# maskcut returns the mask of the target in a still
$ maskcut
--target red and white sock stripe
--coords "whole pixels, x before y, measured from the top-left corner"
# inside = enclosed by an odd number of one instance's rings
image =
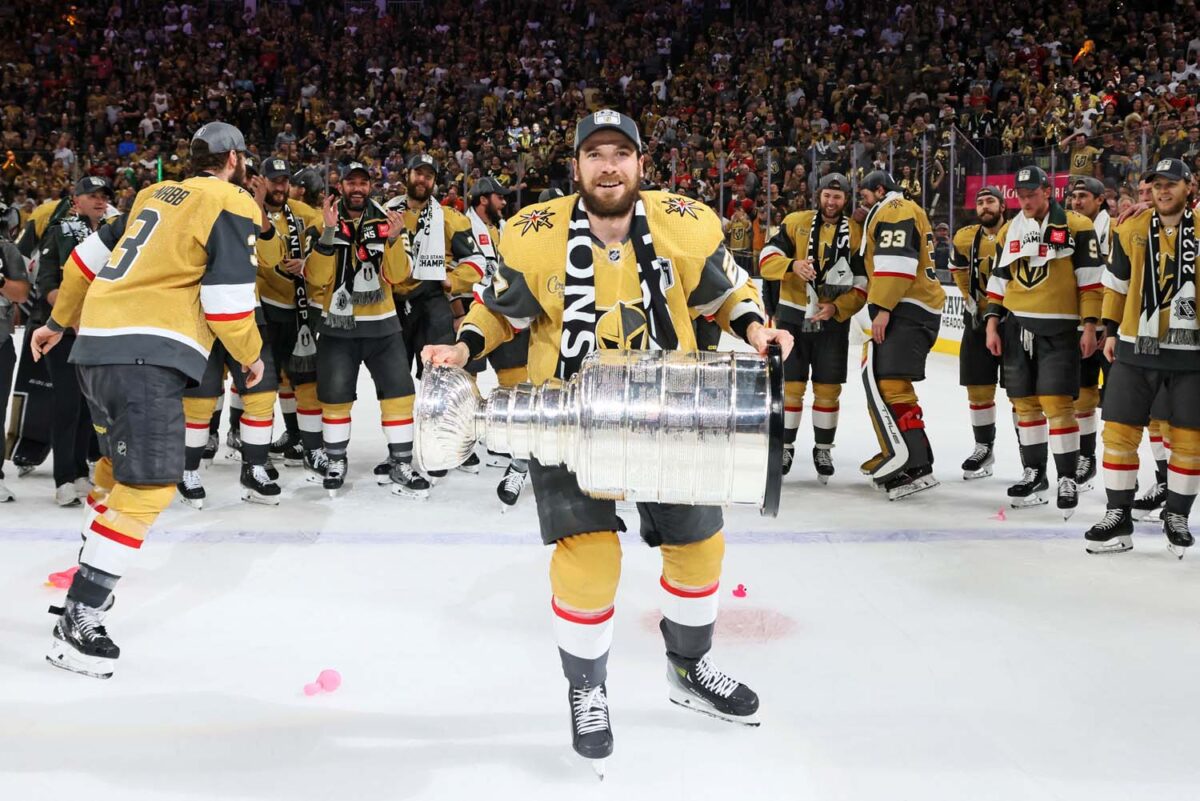
[[[1150,446],[1152,455],[1155,461],[1167,461],[1169,458],[1169,450],[1162,436],[1150,436]]]
[[[1131,491],[1136,489],[1139,464],[1135,462],[1131,464],[1113,461],[1107,458],[1102,463],[1104,474],[1104,482],[1106,490],[1121,491]]]
[[[413,418],[403,418],[390,420],[386,419],[382,420],[382,425],[386,440],[389,445],[401,444],[411,444],[413,441],[414,433]]]
[[[89,515],[89,520],[84,531],[84,544],[80,554],[80,561],[105,572],[118,576],[125,575],[131,560],[144,541],[122,534],[107,524],[107,516],[112,514],[110,509],[104,511],[108,514]]]
[[[824,406],[814,405],[812,408],[812,418],[814,428],[827,429],[836,429],[838,424],[839,412],[840,406]]]
[[[798,430],[802,418],[803,404],[795,406],[789,406],[785,405],[784,410],[784,417],[785,429],[792,430]]]
[[[1200,492],[1200,470],[1193,466],[1188,466],[1172,463],[1168,465],[1168,490],[1179,495],[1194,496]]]
[[[1028,421],[1017,421],[1018,433],[1020,445],[1025,446],[1044,444],[1048,441],[1048,429],[1047,422],[1044,418],[1040,420]]]
[[[552,609],[554,613],[554,627],[558,647],[567,653],[578,658],[588,660],[598,659],[608,652],[611,646],[612,641],[614,606],[598,612],[580,612],[563,609],[552,596]]]
[[[1098,426],[1097,415],[1095,411],[1091,411],[1077,414],[1076,418],[1078,425],[1080,434],[1085,435],[1096,434]]]
[[[209,435],[209,421],[202,422],[186,422],[185,445],[186,448],[202,448],[206,447]]]
[[[1064,454],[1079,450],[1080,444],[1080,429],[1078,424],[1064,427],[1049,429],[1049,441],[1051,453]]]
[[[322,416],[322,432],[324,441],[328,444],[343,443],[348,442],[350,438],[351,428],[351,420],[350,416],[333,418],[326,416]]]
[[[273,418],[262,419],[243,414],[240,420],[240,429],[242,442],[247,445],[269,445],[272,439],[273,429]]]
[[[970,416],[971,425],[975,427],[989,425],[993,425],[996,420],[996,413],[995,402],[983,404],[969,404]]]
[[[291,393],[280,392],[278,395],[280,409],[283,414],[295,414],[297,411],[297,406],[295,394]]]
[[[668,620],[685,626],[700,627],[714,624],[717,618],[719,581],[709,587],[698,589],[683,589],[670,585],[664,577],[660,577],[660,601],[663,614]]]
[[[320,409],[308,409],[297,407],[297,420],[300,431],[308,433],[322,433],[322,413]]]

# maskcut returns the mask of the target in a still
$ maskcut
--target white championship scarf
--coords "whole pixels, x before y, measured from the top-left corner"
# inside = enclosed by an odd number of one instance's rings
[[[416,232],[410,237],[410,249],[409,254],[413,279],[442,281],[446,280],[446,260],[445,223],[444,209],[432,195],[418,217]],[[408,209],[407,196],[402,196],[388,205],[403,213]]]
[[[1197,321],[1195,285],[1198,247],[1195,216],[1191,208],[1186,208],[1179,226],[1174,257],[1166,258],[1161,255],[1160,232],[1164,226],[1157,212],[1153,213],[1143,266],[1141,307],[1135,353],[1157,356],[1161,347],[1188,350],[1200,350],[1200,325]],[[1169,302],[1168,328],[1164,336],[1160,336],[1160,310],[1165,302]],[[1164,262],[1160,272],[1160,261]]]
[[[1107,210],[1102,208],[1093,222],[1096,232],[1100,253],[1103,258],[1107,260],[1110,250],[1109,238],[1111,227],[1111,218]]]
[[[1023,258],[1028,258],[1030,267],[1039,267],[1054,259],[1071,257],[1074,252],[1074,242],[1068,233],[1063,233],[1062,242],[1054,242],[1054,235],[1047,241],[1046,233],[1050,226],[1065,231],[1066,219],[1061,207],[1052,204],[1049,212],[1041,223],[1020,213],[1013,218],[1009,225],[997,266],[1003,267]],[[1056,211],[1063,216],[1060,222],[1056,218]]]
[[[468,209],[467,217],[470,222],[473,236],[486,260],[485,274],[481,283],[486,285],[494,274],[498,264],[498,258],[497,253],[491,232],[484,220],[476,213],[475,208]]]

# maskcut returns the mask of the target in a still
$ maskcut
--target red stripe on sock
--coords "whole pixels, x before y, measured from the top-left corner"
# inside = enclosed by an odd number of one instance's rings
[[[273,418],[269,418],[264,420],[249,417],[243,414],[241,421],[242,424],[257,427],[269,427],[273,425]]]
[[[297,407],[297,414],[310,415],[321,415],[322,413],[320,409],[304,409]]]
[[[979,405],[975,404],[969,404],[970,410],[975,411],[983,410],[996,407],[993,401],[992,403],[982,404]]]
[[[1052,435],[1064,435],[1079,432],[1079,426],[1072,426],[1074,427],[1062,428],[1053,428],[1048,432]]]
[[[1019,421],[1017,426],[1024,427],[1033,427],[1046,425],[1046,420],[1041,420],[1039,421]]]
[[[1191,469],[1169,464],[1168,466],[1168,470],[1174,472],[1184,475],[1200,475],[1200,469]]]
[[[203,429],[207,430],[211,424],[208,422],[204,422],[202,423],[186,423],[186,428],[200,430],[198,429]]]
[[[840,407],[830,407],[816,406],[814,405],[811,409],[815,412],[820,412],[831,413],[839,411]]]
[[[1138,464],[1133,464],[1111,463],[1103,460],[1102,465],[1104,469],[1113,470],[1138,470],[1139,466]]]
[[[1084,413],[1077,413],[1076,416],[1078,418],[1090,417],[1094,416],[1094,412],[1086,412]]]
[[[382,420],[382,426],[394,426],[409,425],[413,423],[413,418],[405,418],[407,419],[389,420]]]
[[[708,597],[716,593],[719,587],[719,582],[715,583],[710,587],[699,590],[687,590],[678,588],[673,586],[668,583],[665,577],[660,577],[660,585],[668,592],[679,597],[688,598],[701,598]]]
[[[101,523],[97,519],[91,523],[91,531],[120,544],[136,549],[140,549],[143,541],[134,538],[109,528]]]
[[[799,412],[803,410],[803,406],[785,406],[784,408],[786,412]]]
[[[613,617],[615,611],[615,607],[611,607],[605,612],[597,614],[583,614],[565,610],[558,606],[553,596],[551,602],[554,613],[559,617],[570,622],[585,625],[598,625],[608,621]]]
[[[322,420],[324,423],[333,424],[348,424],[351,422],[351,418],[333,418],[323,417]]]
[[[295,395],[292,393],[279,393],[278,396],[281,399],[294,399]]]

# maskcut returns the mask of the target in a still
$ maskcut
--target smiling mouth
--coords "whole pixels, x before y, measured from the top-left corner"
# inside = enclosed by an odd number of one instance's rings
[[[624,185],[620,182],[610,182],[606,183],[599,183],[597,188],[618,188]]]

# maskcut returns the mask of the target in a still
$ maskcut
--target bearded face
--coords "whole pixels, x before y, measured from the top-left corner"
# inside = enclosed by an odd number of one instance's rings
[[[347,210],[354,212],[360,212],[365,209],[370,191],[370,179],[359,173],[352,173],[340,182],[339,189],[343,197]]]
[[[589,137],[579,149],[575,164],[577,188],[589,213],[597,218],[620,218],[629,215],[637,198],[642,174],[642,162],[632,141],[618,131],[602,130]]]
[[[408,171],[406,178],[406,194],[409,199],[419,202],[426,202],[432,195],[435,183],[435,177],[432,171],[428,169],[414,169]]]
[[[281,208],[289,197],[290,187],[290,180],[286,177],[282,177],[268,182],[268,193],[266,199],[267,205],[273,208]]]

